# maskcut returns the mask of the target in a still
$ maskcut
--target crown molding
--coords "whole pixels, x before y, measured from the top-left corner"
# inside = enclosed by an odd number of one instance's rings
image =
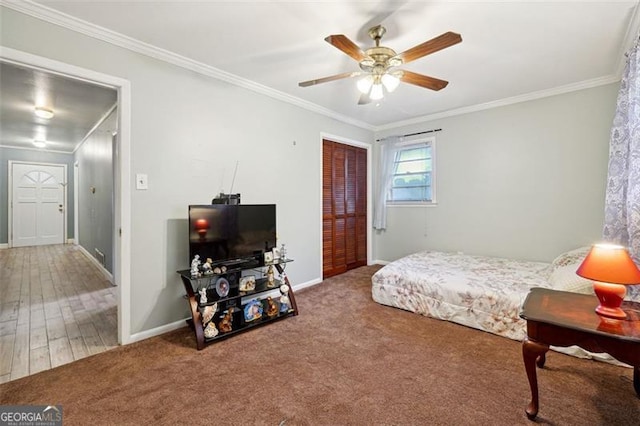
[[[640,34],[640,5],[636,2],[625,37],[625,41],[621,47],[617,67],[612,75],[522,95],[450,110],[377,126],[349,117],[313,103],[191,59],[99,26],[95,25],[29,0],[0,0],[0,5],[42,20],[126,49],[247,89],[354,126],[377,132],[453,116],[460,115],[567,93],[613,83],[620,80],[626,61],[626,53]]]
[[[109,109],[107,112],[102,115],[102,116],[73,149],[73,154],[75,154],[85,142],[103,123],[118,107],[118,102],[116,101]]]
[[[99,26],[90,23],[40,4],[27,0],[18,0],[14,1],[0,0],[0,5],[36,18],[129,50],[144,55],[241,87],[328,117],[354,126],[373,131],[375,126],[352,118],[305,100],[268,87],[255,82],[180,55]]]
[[[513,97],[501,99],[485,103],[454,109],[410,119],[386,124],[381,126],[377,126],[374,131],[378,132],[421,123],[458,115],[466,114],[495,108],[539,99],[604,85],[614,83],[619,81],[621,77],[614,75],[603,77],[570,84],[550,89],[543,90]]]

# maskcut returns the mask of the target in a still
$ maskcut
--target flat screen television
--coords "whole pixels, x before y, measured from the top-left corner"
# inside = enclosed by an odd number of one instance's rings
[[[272,250],[276,245],[276,204],[255,205],[243,204],[232,205],[224,204],[213,204],[211,205],[189,205],[189,262],[197,253],[202,261],[211,258],[214,263],[227,263],[240,262],[252,259],[262,260],[264,252]]]

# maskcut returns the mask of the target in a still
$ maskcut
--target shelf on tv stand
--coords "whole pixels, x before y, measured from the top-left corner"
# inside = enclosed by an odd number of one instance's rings
[[[229,266],[235,266],[247,264],[251,263],[252,264],[257,264],[261,263],[257,259],[253,258],[241,258],[237,259],[231,259],[220,262],[219,263],[220,265]]]
[[[187,322],[194,331],[198,350],[203,349],[206,344],[221,340],[251,329],[293,316],[299,315],[294,293],[287,277],[283,283],[277,279],[273,287],[268,287],[266,278],[260,278],[256,280],[256,285],[254,290],[246,292],[239,292],[239,278],[243,270],[262,268],[273,266],[282,276],[284,264],[292,262],[292,259],[278,259],[271,263],[264,264],[256,259],[248,263],[241,263],[242,266],[229,268],[223,273],[217,274],[208,274],[195,277],[191,276],[190,270],[183,270],[177,271],[181,278],[184,285],[192,316]],[[284,312],[279,312],[276,316],[268,317],[265,312],[261,318],[251,321],[246,321],[243,316],[244,310],[243,299],[256,299],[265,300],[269,293],[278,290],[281,284],[287,284],[289,288],[288,296],[290,301],[290,309]],[[231,307],[235,308],[233,315],[233,329],[225,333],[219,331],[217,336],[210,338],[205,338],[201,310],[207,306],[212,306],[218,303],[213,322],[218,326],[220,315]],[[218,296],[215,290],[211,288],[212,281],[218,280],[222,276],[233,282],[230,286],[229,294],[222,297]],[[197,291],[202,288],[207,288],[207,303],[200,303],[201,296]]]

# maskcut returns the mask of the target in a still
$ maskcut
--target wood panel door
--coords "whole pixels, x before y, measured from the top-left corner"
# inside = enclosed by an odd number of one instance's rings
[[[366,264],[367,260],[367,230],[366,226],[367,210],[367,150],[326,140],[323,140],[323,277],[326,278]]]

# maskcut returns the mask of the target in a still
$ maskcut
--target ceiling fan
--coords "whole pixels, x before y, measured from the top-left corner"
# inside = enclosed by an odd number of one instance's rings
[[[331,35],[325,38],[326,41],[359,62],[361,71],[347,72],[327,77],[307,81],[298,83],[300,87],[307,87],[346,78],[365,76],[356,83],[362,94],[358,104],[364,104],[384,98],[383,86],[390,93],[399,85],[400,81],[437,91],[447,86],[448,82],[443,80],[405,70],[393,69],[397,67],[461,42],[462,38],[459,33],[447,32],[398,54],[390,48],[380,45],[380,41],[386,32],[385,28],[380,24],[369,29],[368,34],[375,42],[375,46],[364,51],[344,35]]]

